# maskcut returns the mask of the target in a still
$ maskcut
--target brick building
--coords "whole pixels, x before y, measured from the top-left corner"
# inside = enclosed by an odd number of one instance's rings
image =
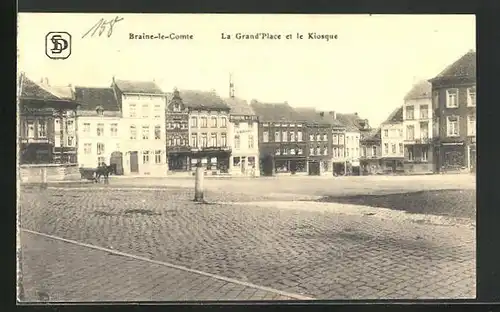
[[[476,162],[476,52],[471,50],[445,69],[435,77],[429,80],[432,85],[432,100],[436,138],[434,146],[434,154],[437,171],[462,171],[475,170]]]
[[[289,174],[308,174],[309,170],[308,167],[307,148],[306,129],[307,123],[303,121],[298,121],[301,119],[298,114],[287,102],[283,103],[262,103],[252,99],[250,106],[259,118],[259,137],[260,171],[262,175]]]
[[[188,172],[191,166],[190,161],[191,150],[189,142],[189,109],[184,103],[179,91],[175,89],[172,94],[167,99],[165,115],[166,125],[166,143],[167,159],[169,174],[174,174],[178,172]]]
[[[370,130],[361,132],[361,140],[360,138],[361,152],[360,158],[361,174],[364,175],[377,174],[381,172],[381,159],[382,155],[381,144],[381,127],[377,128],[371,128]]]

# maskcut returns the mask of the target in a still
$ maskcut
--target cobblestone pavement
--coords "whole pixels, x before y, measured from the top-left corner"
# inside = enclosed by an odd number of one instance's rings
[[[113,254],[104,250],[98,250],[75,244],[22,231],[21,236],[23,269],[22,280],[24,291],[23,301],[29,302],[46,301],[52,302],[93,301],[174,301],[203,300],[283,300],[302,299],[289,297],[277,292],[268,291],[247,285],[233,282],[144,261],[117,254]]]
[[[21,193],[20,204],[21,216],[20,221],[23,228],[175,264],[288,292],[321,299],[408,299],[475,298],[475,232],[473,228],[458,226],[440,226],[382,219],[369,215],[345,215],[323,211],[309,211],[305,209],[285,209],[225,204],[194,204],[191,200],[193,195],[191,190],[79,190],[50,189],[45,191],[26,190]],[[213,201],[237,201],[237,194],[227,200],[226,195],[212,192]]]

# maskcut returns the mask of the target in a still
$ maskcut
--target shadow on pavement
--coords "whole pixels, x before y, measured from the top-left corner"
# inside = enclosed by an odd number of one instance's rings
[[[329,202],[345,204],[362,205],[404,211],[411,213],[427,214],[448,216],[475,219],[476,217],[476,190],[471,190],[448,189],[446,190],[436,190],[412,192],[394,194],[376,195],[333,196],[326,196],[316,201],[321,202]]]

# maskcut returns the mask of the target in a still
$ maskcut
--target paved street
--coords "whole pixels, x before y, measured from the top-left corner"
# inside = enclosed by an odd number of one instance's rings
[[[210,205],[192,203],[193,189],[187,188],[193,180],[172,179],[115,179],[108,187],[54,188],[43,191],[25,189],[21,194],[20,204],[22,228],[131,254],[290,293],[320,299],[357,299],[396,298],[419,299],[442,298],[475,298],[475,235],[474,220],[455,223],[452,216],[439,217],[448,222],[427,222],[419,215],[412,216],[400,211],[338,203],[300,202],[295,200],[314,200],[310,196],[354,195],[371,188],[375,194],[428,189],[473,189],[476,183],[468,176],[423,176],[419,177],[344,177],[337,179],[299,177],[264,179],[205,180]],[[115,285],[120,285],[132,270],[116,262],[113,273],[106,274]],[[41,270],[57,276],[49,265],[52,261],[49,254]],[[57,263],[65,269],[67,253],[60,253]],[[122,300],[148,297],[149,293],[136,296],[124,294]],[[195,294],[187,293],[183,298],[187,300],[200,300]],[[26,259],[22,270],[29,270],[30,264]],[[103,300],[97,291],[94,300]],[[134,190],[128,186],[143,187]]]

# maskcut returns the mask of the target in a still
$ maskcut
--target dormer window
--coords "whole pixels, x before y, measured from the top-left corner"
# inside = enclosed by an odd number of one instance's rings
[[[179,112],[181,111],[181,107],[180,103],[177,103],[177,102],[173,104],[173,111],[175,112]]]
[[[102,116],[104,111],[104,110],[102,106],[98,106],[97,105],[96,110],[97,115]]]

